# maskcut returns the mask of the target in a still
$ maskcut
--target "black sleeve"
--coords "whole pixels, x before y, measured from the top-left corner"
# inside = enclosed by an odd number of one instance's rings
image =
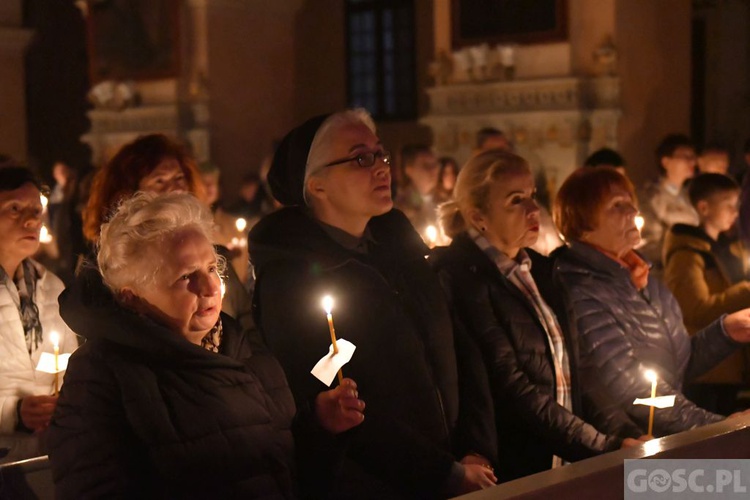
[[[85,345],[71,357],[60,396],[48,433],[47,442],[57,498],[65,499],[92,498],[131,498],[147,496],[148,487],[154,483],[145,466],[146,456],[127,421],[126,412],[121,400],[119,388],[111,366],[106,360],[90,350],[91,345]]]
[[[254,297],[254,312],[265,341],[280,361],[286,373],[298,407],[305,406],[320,392],[328,389],[309,373],[316,360],[312,353],[325,353],[330,342],[324,322],[319,321],[325,316],[318,310],[305,307],[310,296],[323,296],[322,291],[317,292],[314,278],[307,278],[307,265],[301,262],[298,267],[286,262],[279,265],[269,264],[258,277]],[[454,461],[453,457],[410,428],[407,423],[400,422],[366,409],[364,422],[347,433],[346,457],[361,465],[364,469],[388,483],[406,491],[420,493],[431,490],[438,492],[448,477]],[[301,451],[300,456],[315,457],[314,453]]]
[[[489,293],[486,288],[480,291],[453,290],[458,302],[457,309],[461,311],[461,318],[482,352],[489,379],[496,412],[502,411],[513,415],[514,420],[531,432],[547,440],[555,454],[571,461],[587,458],[616,448],[621,441],[618,437],[604,434],[556,402],[554,395],[548,388],[535,383],[524,370],[519,362],[517,351],[509,333],[501,321],[496,317],[490,301]]]

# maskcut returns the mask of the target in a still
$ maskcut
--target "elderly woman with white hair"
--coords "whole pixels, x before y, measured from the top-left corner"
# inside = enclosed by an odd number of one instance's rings
[[[286,207],[262,219],[250,233],[250,256],[256,271],[255,307],[257,322],[267,342],[284,366],[298,405],[305,405],[326,387],[309,373],[317,360],[329,350],[330,337],[320,298],[328,294],[334,297],[336,332],[357,346],[351,361],[343,369],[356,380],[367,405],[367,421],[345,435],[345,457],[335,482],[329,485],[304,483],[308,491],[328,487],[318,495],[342,498],[432,498],[452,495],[494,485],[495,477],[489,465],[495,451],[492,417],[479,408],[492,412],[487,388],[464,377],[464,363],[458,363],[450,313],[436,277],[425,260],[428,249],[402,212],[392,210],[390,156],[377,137],[371,117],[363,110],[351,110],[312,118],[287,134],[277,149],[268,178],[274,196]],[[313,483],[319,479],[313,471],[315,451],[300,469]]]
[[[192,497],[294,498],[292,423],[296,409],[281,368],[262,346],[254,345],[221,310],[221,262],[211,244],[212,216],[194,196],[182,193],[160,195],[141,193],[123,203],[111,220],[102,227],[98,259],[99,272],[88,268],[60,299],[62,317],[88,340],[71,358],[64,387],[50,428],[49,447],[57,498],[108,497]],[[314,404],[314,423],[329,432],[340,432],[362,422],[362,402],[356,399],[355,384],[348,380],[341,388],[322,394]]]

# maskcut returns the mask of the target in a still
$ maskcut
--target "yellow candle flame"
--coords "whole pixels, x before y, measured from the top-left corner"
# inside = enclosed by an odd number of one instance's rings
[[[53,238],[52,236],[45,225],[42,225],[40,230],[39,241],[46,244],[51,242]]]
[[[49,202],[48,198],[44,195],[40,195],[40,201],[43,208],[43,212],[47,207]]]
[[[322,302],[322,306],[325,312],[330,315],[332,311],[333,307],[333,298],[329,295],[327,295],[323,297]]]
[[[655,371],[651,370],[647,370],[646,369],[645,376],[651,383],[655,383],[657,379],[657,375]]]
[[[635,224],[638,230],[641,231],[643,227],[645,222],[643,216],[641,215],[636,215],[635,218]]]
[[[54,348],[57,349],[59,348],[59,334],[55,331],[54,331],[50,333],[50,339],[52,343]]]
[[[438,232],[437,228],[433,225],[428,225],[425,232],[428,242],[428,243],[433,244],[437,241],[438,233]]]
[[[247,221],[243,218],[239,218],[237,219],[236,220],[235,225],[238,231],[240,232],[244,231],[247,226]]]

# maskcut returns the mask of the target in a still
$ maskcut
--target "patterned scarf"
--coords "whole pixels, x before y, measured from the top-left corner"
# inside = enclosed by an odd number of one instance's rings
[[[201,341],[201,347],[207,350],[215,353],[219,353],[219,349],[221,342],[223,333],[223,329],[221,319],[220,317],[216,324],[206,335]]]
[[[531,266],[531,261],[525,250],[521,249],[514,260],[492,245],[486,238],[472,228],[468,232],[480,249],[493,261],[500,272],[525,296],[536,312],[539,320],[545,331],[552,356],[555,379],[555,402],[572,413],[571,374],[569,360],[562,329],[553,311],[543,298],[530,272]],[[556,468],[565,464],[564,459],[553,454],[551,467]]]
[[[37,349],[43,340],[43,331],[39,316],[39,309],[34,301],[37,280],[41,278],[40,273],[29,259],[25,259],[18,267],[12,281],[14,286],[10,286],[10,280],[6,271],[0,265],[0,279],[5,285],[18,309],[24,332],[27,349],[30,354]]]

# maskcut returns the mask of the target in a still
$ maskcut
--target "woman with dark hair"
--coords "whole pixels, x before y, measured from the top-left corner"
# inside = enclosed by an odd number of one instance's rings
[[[496,149],[477,154],[466,163],[458,177],[453,200],[441,206],[441,219],[445,232],[453,238],[451,246],[436,253],[435,266],[459,319],[482,353],[493,396],[498,440],[499,478],[510,480],[617,449],[625,445],[635,445],[642,432],[623,414],[613,414],[595,424],[596,402],[582,400],[575,346],[559,292],[552,284],[552,260],[527,248],[536,242],[539,234],[540,214],[535,198],[534,179],[526,160],[512,153]]]
[[[88,203],[83,213],[84,234],[93,246],[98,242],[100,227],[114,211],[121,201],[140,191],[159,194],[171,192],[189,192],[204,203],[204,190],[197,164],[192,156],[181,143],[162,134],[152,134],[142,136],[122,147],[110,161],[95,174],[91,188]],[[223,311],[239,321],[244,330],[254,329],[250,307],[252,300],[232,266],[227,266],[225,270],[226,275]]]
[[[36,370],[42,353],[53,354],[56,334],[60,354],[72,352],[77,346],[75,334],[67,327],[60,316],[57,299],[64,287],[60,279],[32,258],[39,248],[39,237],[42,224],[41,183],[27,168],[10,166],[0,168],[0,273],[0,389],[0,447],[11,447],[9,459],[18,460],[41,454],[36,437],[31,438],[32,432],[38,434],[47,428],[57,401],[55,377],[51,374]]]
[[[92,185],[87,206],[83,214],[85,235],[90,242],[98,242],[100,228],[120,201],[131,196],[138,191],[143,191],[160,193],[176,191],[190,192],[203,200],[203,190],[198,169],[195,161],[182,144],[162,134],[152,134],[139,137],[134,141],[122,147],[109,162],[96,173]]]
[[[679,305],[665,285],[649,276],[649,266],[634,249],[641,239],[634,220],[638,210],[633,186],[627,178],[611,167],[577,169],[562,185],[557,195],[554,217],[569,246],[559,251],[555,272],[557,283],[564,292],[572,323],[578,334],[580,353],[580,365],[584,378],[613,398],[614,408],[626,412],[646,431],[649,409],[641,405],[633,405],[633,400],[650,396],[650,383],[645,376],[645,370],[654,370],[658,376],[657,395],[676,395],[674,407],[655,410],[654,436],[663,436],[722,420],[726,417],[699,408],[682,394],[683,384],[702,374],[735,351],[739,344],[750,342],[750,309],[722,316],[690,338],[687,333]]]

